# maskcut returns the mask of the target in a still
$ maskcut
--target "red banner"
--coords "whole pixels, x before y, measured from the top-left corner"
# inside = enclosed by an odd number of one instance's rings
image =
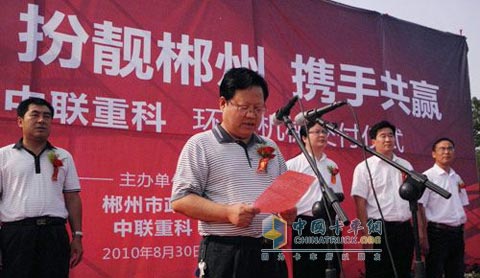
[[[305,109],[317,108],[341,100],[348,100],[351,109],[341,108],[323,117],[337,124],[342,131],[360,141],[368,143],[366,130],[375,122],[385,119],[397,125],[397,153],[410,161],[419,173],[432,166],[431,145],[436,138],[448,136],[456,142],[457,161],[454,167],[468,185],[477,182],[472,131],[471,107],[467,63],[467,45],[464,37],[437,31],[374,12],[352,8],[329,1],[141,1],[31,1],[5,0],[1,11],[0,40],[1,65],[0,124],[2,145],[15,142],[21,135],[15,121],[15,108],[21,100],[30,96],[38,96],[49,100],[56,109],[51,142],[72,152],[81,179],[84,208],[84,261],[73,272],[72,277],[190,277],[194,275],[199,240],[196,221],[173,213],[170,204],[171,182],[180,150],[191,135],[210,128],[222,119],[218,104],[218,83],[228,68],[244,66],[260,72],[269,83],[271,94],[267,102],[269,113],[273,113],[293,96],[298,95]],[[331,135],[327,154],[338,163],[347,195],[350,191],[351,175],[356,164],[363,159],[359,147],[336,135]],[[275,140],[288,160],[298,153],[298,148],[283,126],[273,126],[266,114],[258,132]],[[467,240],[479,243],[478,187],[470,186],[469,222],[466,227]],[[356,273],[361,264],[354,253],[344,263],[346,272]],[[348,195],[343,205],[350,219],[356,218],[352,199]],[[472,244],[467,244],[467,259],[479,261]],[[300,111],[298,105],[292,110],[292,117]]]

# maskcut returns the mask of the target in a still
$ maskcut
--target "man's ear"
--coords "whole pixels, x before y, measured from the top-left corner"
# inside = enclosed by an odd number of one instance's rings
[[[17,123],[18,127],[22,128],[23,126],[23,118],[19,116],[17,116]]]
[[[220,97],[219,100],[219,107],[222,112],[223,110],[227,104],[227,100],[223,97]]]

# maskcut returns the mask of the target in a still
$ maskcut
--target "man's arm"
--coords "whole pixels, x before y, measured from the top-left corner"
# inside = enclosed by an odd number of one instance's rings
[[[427,223],[425,213],[425,209],[423,205],[419,203],[418,205],[418,209],[417,214],[418,220],[419,238],[421,247],[424,254],[425,256],[428,252],[429,248],[428,244]]]
[[[360,220],[363,228],[365,228],[362,230],[364,236],[369,236],[368,232],[367,223],[368,217],[366,207],[367,202],[364,198],[355,195],[354,198],[356,209],[358,219]],[[365,244],[363,245],[365,249],[371,249],[373,245],[371,244]]]
[[[189,217],[207,222],[230,223],[239,227],[248,227],[255,215],[259,213],[259,209],[253,207],[245,204],[241,204],[225,205],[216,203],[192,193],[172,202],[172,206],[173,210]]]
[[[77,231],[82,232],[82,205],[80,196],[78,192],[69,192],[64,194],[65,202],[68,213],[68,221],[71,229],[72,235],[71,249],[70,266],[72,268],[76,266],[81,260],[83,255],[82,236],[77,235],[73,234]]]

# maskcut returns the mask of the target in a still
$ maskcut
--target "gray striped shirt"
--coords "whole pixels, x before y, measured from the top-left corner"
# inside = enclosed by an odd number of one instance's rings
[[[252,204],[257,198],[273,181],[276,177],[286,171],[285,161],[277,145],[271,139],[254,134],[248,145],[236,141],[219,125],[210,130],[194,135],[188,140],[181,153],[173,180],[172,197],[171,202],[193,193],[217,203],[226,204],[244,203]],[[262,220],[269,214],[259,214],[253,220],[251,226],[244,228],[240,228],[228,223],[215,223],[199,221],[199,235],[243,236],[260,237]],[[275,157],[269,161],[267,172],[258,173],[257,168],[261,157],[256,150],[263,145],[268,145],[275,149]]]

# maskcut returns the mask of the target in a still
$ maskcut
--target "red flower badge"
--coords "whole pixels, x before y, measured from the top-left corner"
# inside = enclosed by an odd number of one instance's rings
[[[332,184],[336,184],[336,176],[339,172],[339,169],[336,167],[332,165],[328,165],[330,166],[327,166],[327,168],[329,172],[331,175],[331,182]]]
[[[275,156],[276,155],[272,153],[276,150],[273,147],[269,146],[262,145],[257,149],[257,153],[261,156],[257,170],[258,173],[265,172],[267,172],[267,168],[269,160],[274,158]]]
[[[458,192],[461,192],[461,190],[466,188],[465,184],[462,179],[461,181],[460,179],[460,182],[458,182]]]
[[[63,164],[62,160],[60,160],[57,154],[53,151],[52,151],[48,153],[48,157],[54,168],[54,170],[52,176],[52,181],[57,181],[58,179],[58,168],[63,166]]]

